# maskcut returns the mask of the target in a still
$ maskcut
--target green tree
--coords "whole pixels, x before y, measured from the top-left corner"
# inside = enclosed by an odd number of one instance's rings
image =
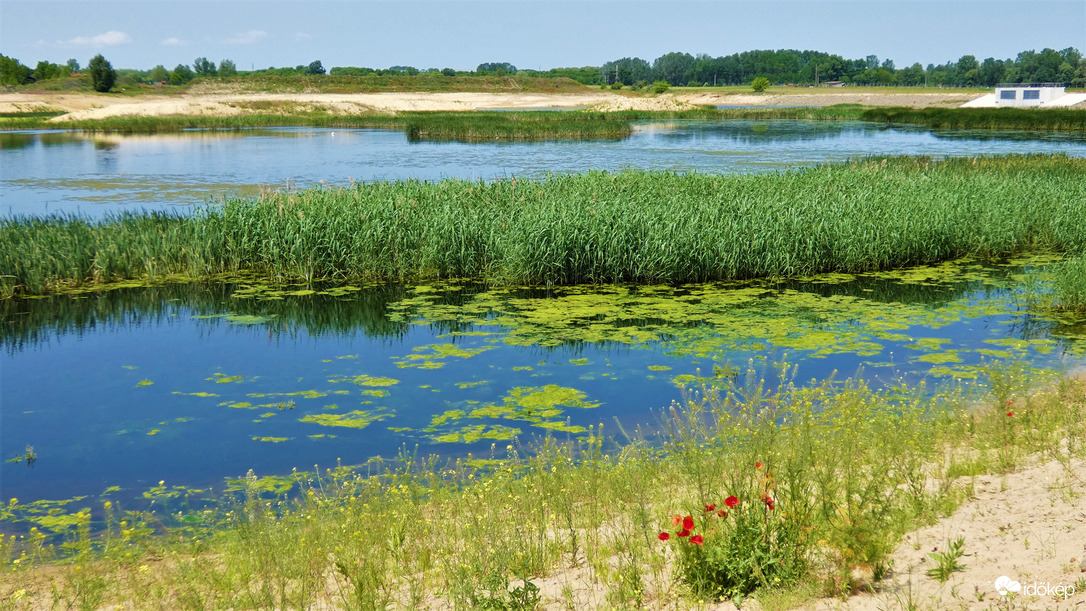
[[[0,85],[19,85],[25,82],[30,75],[30,69],[22,64],[16,59],[0,55]]]
[[[305,69],[305,75],[321,75],[325,74],[325,70],[319,60],[317,60],[310,63]]]
[[[232,77],[237,75],[237,71],[235,63],[231,60],[227,59],[223,59],[220,63],[218,73],[220,77]]]
[[[99,53],[89,61],[88,68],[90,73],[93,90],[100,92],[107,92],[112,88],[116,78],[116,72],[108,61]]]
[[[170,77],[170,72],[161,64],[155,66],[151,71],[149,77],[152,82],[159,83],[168,81]]]
[[[171,85],[181,85],[189,82],[195,77],[195,73],[186,65],[180,64],[170,73],[169,81]]]
[[[756,92],[764,92],[770,85],[770,81],[765,77],[756,77],[751,83],[752,88]]]
[[[69,59],[66,64],[71,73],[79,73],[81,69],[79,62],[75,59]]]
[[[206,57],[199,57],[194,60],[193,69],[197,76],[206,77],[212,77],[217,76],[217,70],[215,64],[207,59]]]

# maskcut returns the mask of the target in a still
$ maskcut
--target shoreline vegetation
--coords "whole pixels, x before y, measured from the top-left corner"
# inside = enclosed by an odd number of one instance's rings
[[[376,182],[349,187],[267,192],[255,200],[230,200],[186,215],[125,213],[97,223],[67,216],[0,219],[0,296],[11,298],[126,281],[152,281],[177,276],[198,280],[237,274],[255,275],[274,282],[391,281],[473,278],[504,284],[675,283],[879,270],[970,256],[1001,257],[1036,249],[1076,255],[1086,252],[1086,160],[1057,155],[935,160],[910,157],[871,159],[773,174],[731,176],[632,171],[557,175],[541,180]]]
[[[93,119],[72,119],[59,122],[51,121],[65,113],[36,107],[27,111],[0,113],[0,132],[14,130],[59,129],[140,134],[166,133],[192,129],[233,130],[250,128],[291,126],[386,129],[404,131],[411,140],[479,142],[484,141],[528,141],[577,139],[622,139],[630,134],[636,122],[685,119],[722,120],[734,119],[765,120],[781,119],[833,121],[861,121],[892,125],[910,125],[941,129],[1010,130],[1066,132],[1086,132],[1086,109],[1002,109],[877,107],[848,104],[820,107],[773,107],[721,108],[706,106],[675,110],[617,110],[605,112],[591,109],[527,110],[508,112],[478,111],[408,111],[395,113],[363,112],[353,114],[316,109],[311,105],[276,102],[237,102],[248,112],[234,115],[194,114],[146,116],[131,115]]]
[[[127,509],[108,497],[37,503],[12,499],[0,505],[0,519],[22,528],[0,539],[0,608],[137,606],[183,608],[479,608],[532,609],[547,604],[576,608],[703,608],[705,601],[759,602],[762,609],[787,609],[828,596],[839,600],[858,594],[892,596],[886,604],[905,607],[916,588],[990,581],[984,568],[968,570],[985,544],[969,535],[930,554],[925,575],[897,563],[905,534],[951,515],[994,475],[998,478],[1038,463],[1055,464],[1057,476],[1040,495],[1066,505],[1082,494],[1076,472],[1086,455],[1086,406],[1083,383],[1010,362],[990,365],[987,385],[934,388],[893,384],[877,390],[856,379],[799,386],[789,365],[759,370],[752,365],[718,388],[703,387],[661,413],[660,433],[649,438],[631,430],[620,446],[605,438],[602,424],[579,439],[541,439],[529,447],[515,440],[489,457],[446,462],[405,452],[385,463],[261,478],[252,473],[234,483],[235,494],[207,506],[196,492],[162,482],[145,494],[152,510]],[[1060,576],[1080,594],[1086,582],[1066,566]],[[899,579],[915,579],[903,595]]]

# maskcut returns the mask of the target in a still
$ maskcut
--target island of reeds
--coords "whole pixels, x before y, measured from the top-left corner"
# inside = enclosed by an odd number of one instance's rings
[[[1076,254],[1086,252],[1086,159],[1039,155],[933,161],[925,158],[872,159],[771,174],[733,176],[635,171],[552,176],[541,180],[375,182],[348,187],[267,193],[258,199],[230,200],[184,216],[159,213],[122,214],[97,223],[73,217],[11,218],[0,221],[0,276],[4,296],[34,295],[71,287],[181,275],[195,280],[245,272],[277,281],[396,281],[470,277],[501,283],[538,284],[645,282],[691,282],[831,272],[866,271],[937,262],[966,255],[998,257],[1035,249]]]

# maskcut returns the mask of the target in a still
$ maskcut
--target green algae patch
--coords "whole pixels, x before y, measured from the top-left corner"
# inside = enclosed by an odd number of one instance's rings
[[[650,365],[646,367],[651,371],[667,371],[672,370],[672,367],[663,365]]]
[[[465,382],[459,382],[454,384],[461,389],[466,389],[480,386],[485,385],[491,382],[488,380],[479,380],[481,381]]]
[[[397,366],[401,368],[408,368],[435,369],[443,367],[447,358],[454,357],[462,359],[470,358],[494,347],[492,346],[484,346],[473,348],[464,348],[451,343],[438,343],[413,348],[413,353],[400,357],[393,357]]]
[[[587,358],[577,358],[575,359],[569,359],[569,363],[573,365],[580,366],[585,366],[590,364],[590,360]]]
[[[298,420],[301,422],[313,423],[326,426],[363,429],[376,422],[391,418],[393,414],[384,411],[384,407],[369,411],[357,410],[345,413],[330,414],[326,413],[318,414],[310,414]]]
[[[173,391],[172,394],[177,395],[187,396],[208,397],[219,397],[220,395],[215,393],[203,392],[198,392],[188,393],[177,391]]]
[[[521,429],[500,425],[493,425],[479,424],[477,425],[469,425],[455,431],[433,436],[432,440],[439,443],[472,443],[485,440],[510,440],[521,433]]]
[[[259,398],[283,396],[297,396],[308,399],[326,397],[329,393],[315,390],[306,390],[304,391],[300,391],[284,393],[248,393],[247,396],[255,398]]]
[[[288,441],[289,438],[283,437],[257,437],[253,436],[251,440],[263,442],[278,443]]]
[[[225,374],[219,373],[215,373],[210,377],[204,379],[206,380],[221,384],[230,383],[240,383],[244,380],[244,376],[240,375],[228,376]]]
[[[391,394],[388,390],[382,389],[366,389],[361,391],[360,390],[361,394],[370,396],[379,397],[387,397]]]
[[[137,381],[136,387],[141,387],[150,386],[154,384],[154,382],[150,380],[145,379],[138,382]]]
[[[904,347],[919,350],[930,351],[939,350],[944,345],[951,342],[951,340],[947,338],[935,338],[930,337],[926,338],[920,338]]]
[[[203,315],[193,316],[194,319],[221,319],[226,321],[230,324],[237,325],[253,325],[262,324],[273,321],[276,315],[260,315],[240,314],[226,313],[228,314],[208,315]]]
[[[329,383],[352,383],[360,386],[379,387],[392,386],[400,383],[401,381],[393,378],[372,376],[364,374],[353,376],[337,376],[329,379]]]
[[[290,492],[296,484],[296,477],[288,476],[276,476],[276,475],[257,477],[251,471],[245,478],[230,478],[226,480],[225,492],[258,492],[278,495]]]

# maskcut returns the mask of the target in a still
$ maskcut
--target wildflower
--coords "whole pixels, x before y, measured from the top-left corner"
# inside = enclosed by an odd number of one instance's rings
[[[728,514],[727,511],[722,509],[717,512],[717,515],[722,518],[726,518]]]
[[[1013,401],[1011,400],[1007,400],[1006,403],[1006,405],[1010,406],[1013,405]]]
[[[734,507],[741,502],[734,496],[729,496],[724,502],[725,506],[730,507],[728,508]]]
[[[773,498],[767,494],[763,494],[761,498],[768,508],[769,510],[773,510],[775,507],[775,502]]]
[[[658,536],[659,540],[664,541],[665,541],[669,540],[670,536],[671,535],[667,532],[660,532]]]
[[[691,532],[691,531],[685,528],[676,533],[678,537],[683,538],[690,536]]]
[[[710,513],[715,510],[715,504],[706,504],[705,507],[705,513]]]
[[[756,462],[755,466],[759,469],[762,467],[762,463],[760,462]]]
[[[678,526],[683,522],[682,517],[677,514],[671,518],[671,521],[674,526]]]
[[[694,525],[694,521],[692,517],[688,515],[683,518],[682,525],[684,530],[693,529]]]
[[[1012,417],[1014,414],[1014,412],[1012,411],[1008,411],[1006,415],[1009,417]]]
[[[703,537],[700,535],[695,535],[689,539],[690,543],[692,543],[696,545],[703,545]]]

